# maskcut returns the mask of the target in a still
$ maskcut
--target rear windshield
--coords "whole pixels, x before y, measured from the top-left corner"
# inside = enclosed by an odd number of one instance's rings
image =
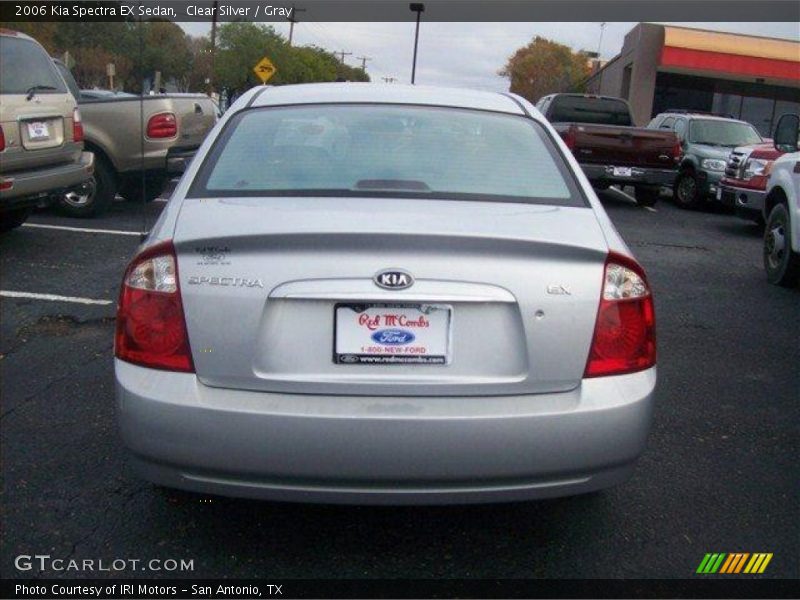
[[[65,84],[47,53],[37,44],[28,39],[2,35],[0,39],[0,94],[26,94],[34,90],[36,94],[61,93],[66,93]]]
[[[689,141],[693,143],[717,146],[732,147],[755,144],[763,141],[760,135],[753,126],[747,123],[732,121],[704,119],[691,120],[689,132]]]
[[[548,111],[548,119],[552,122],[569,122],[626,126],[632,126],[629,108],[625,102],[616,99],[579,96],[557,96],[553,101]]]
[[[231,120],[202,167],[190,192],[190,197],[281,195],[388,196],[523,201],[571,206],[586,206],[566,166],[542,126],[525,117],[472,110],[401,105],[341,104],[262,108],[242,112]]]

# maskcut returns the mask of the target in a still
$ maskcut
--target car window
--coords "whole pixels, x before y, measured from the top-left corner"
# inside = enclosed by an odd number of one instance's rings
[[[674,126],[675,122],[675,118],[673,117],[666,117],[661,123],[658,128],[661,129],[672,130]]]
[[[24,38],[2,35],[0,39],[0,94],[26,94],[35,89],[37,94],[60,93],[66,93],[66,86],[48,55],[39,45],[32,41]]]
[[[680,139],[684,139],[684,135],[686,130],[686,119],[677,119],[675,123],[674,130]]]
[[[473,110],[400,105],[312,105],[277,108],[250,109],[235,116],[203,165],[189,195],[196,196],[285,195],[400,196],[526,201],[573,206],[586,206],[564,162],[543,127],[527,117]]]
[[[552,123],[565,122],[571,122],[628,126],[632,125],[630,113],[628,106],[623,100],[590,96],[579,96],[565,95],[563,96],[555,96],[549,108],[548,118]]]
[[[706,119],[693,119],[689,128],[689,141],[693,143],[709,145],[730,147],[741,146],[759,143],[763,141],[760,135],[752,125],[743,122]]]

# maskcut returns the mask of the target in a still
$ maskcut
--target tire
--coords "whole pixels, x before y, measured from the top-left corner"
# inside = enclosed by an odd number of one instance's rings
[[[651,207],[656,204],[660,196],[660,187],[642,186],[637,186],[635,189],[635,198],[638,205],[645,207]]]
[[[137,176],[133,176],[126,180],[121,189],[121,195],[128,201],[141,202],[144,189],[144,197],[145,202],[150,202],[159,197],[166,186],[168,182],[168,178],[161,176],[147,176],[145,180],[144,188],[142,186],[141,175]]]
[[[0,234],[9,231],[22,225],[31,213],[33,208],[21,208],[3,212],[0,212]]]
[[[785,287],[795,287],[800,279],[800,255],[791,249],[790,228],[790,218],[786,203],[780,203],[773,208],[766,223],[764,234],[764,265],[769,283]]]
[[[60,213],[69,216],[79,218],[89,218],[101,215],[108,210],[116,195],[117,188],[116,175],[111,166],[103,159],[96,154],[94,176],[89,185],[92,189],[87,187],[79,188],[66,194],[59,199],[57,207]]]
[[[673,188],[673,199],[676,205],[685,209],[696,209],[700,202],[700,187],[695,174],[691,171],[684,171],[679,174],[675,181]]]

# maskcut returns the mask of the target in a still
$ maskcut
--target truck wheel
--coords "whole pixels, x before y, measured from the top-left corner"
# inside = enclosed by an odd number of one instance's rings
[[[82,218],[94,217],[102,214],[109,208],[116,195],[116,176],[112,169],[103,159],[96,155],[95,160],[94,178],[82,186],[65,194],[58,200],[58,211],[67,216]]]
[[[656,204],[660,196],[660,187],[642,186],[637,186],[635,189],[635,198],[638,205],[645,207],[651,207]]]
[[[700,187],[696,177],[691,171],[683,171],[677,178],[673,187],[673,197],[674,201],[679,207],[687,209],[696,208],[699,203],[700,195],[699,191]]]
[[[142,186],[141,176],[134,176],[125,181],[120,194],[128,201],[141,201],[144,193],[144,198],[145,202],[150,202],[159,197],[166,186],[168,179],[162,176],[147,176],[145,180],[144,189]]]
[[[6,232],[18,227],[24,223],[24,222],[32,212],[32,208],[22,208],[3,212],[0,212],[0,233]]]
[[[793,251],[791,247],[789,215],[786,204],[780,203],[775,206],[770,214],[765,228],[764,243],[764,263],[769,283],[786,287],[794,287],[800,280],[800,254]]]

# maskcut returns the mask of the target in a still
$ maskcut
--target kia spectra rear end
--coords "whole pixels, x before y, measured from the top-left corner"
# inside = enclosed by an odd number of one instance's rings
[[[655,322],[652,293],[644,272],[625,247],[562,141],[525,100],[509,95],[421,87],[325,84],[254,89],[229,110],[200,149],[147,242],[128,267],[121,290],[116,335],[116,385],[121,433],[142,476],[161,485],[217,494],[292,501],[367,503],[457,503],[528,499],[588,492],[625,481],[644,448],[650,424],[656,375]]]

